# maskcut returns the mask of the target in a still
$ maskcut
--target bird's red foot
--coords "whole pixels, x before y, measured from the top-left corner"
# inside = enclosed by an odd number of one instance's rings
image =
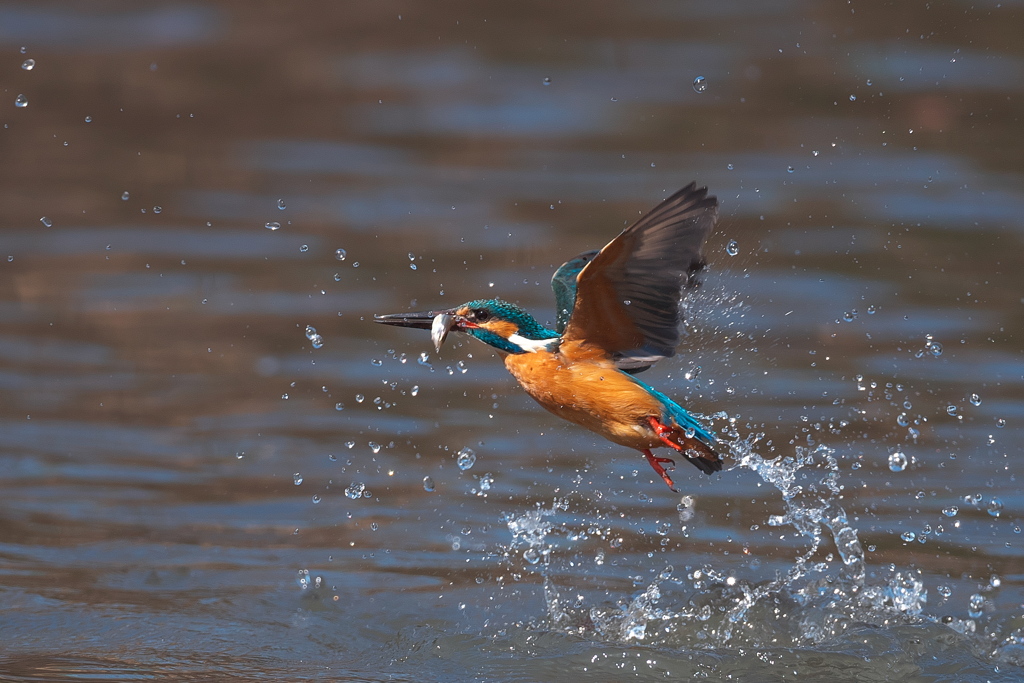
[[[673,459],[654,456],[650,449],[643,449],[642,452],[645,456],[652,467],[655,471],[665,482],[672,491],[678,492],[674,485],[673,481],[666,471],[662,464],[663,463],[669,464],[672,468],[676,465]]]

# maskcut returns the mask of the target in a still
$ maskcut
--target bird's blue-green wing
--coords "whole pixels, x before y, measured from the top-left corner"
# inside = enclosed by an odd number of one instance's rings
[[[571,315],[575,304],[577,284],[577,277],[584,267],[598,254],[600,250],[592,250],[583,253],[569,260],[556,270],[551,279],[551,285],[554,292],[556,305],[556,330],[559,334],[563,333]]]

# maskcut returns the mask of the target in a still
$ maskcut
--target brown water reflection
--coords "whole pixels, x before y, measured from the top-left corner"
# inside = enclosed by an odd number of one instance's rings
[[[1020,472],[1023,182],[1021,8],[1004,4],[677,3],[654,0],[629,3],[161,3],[2,3],[0,194],[0,598],[5,609],[0,673],[9,680],[275,678],[547,679],[567,669],[613,679],[697,675],[782,680],[782,670],[830,678],[958,673],[962,680],[1017,680],[1023,660]],[[792,570],[809,537],[767,522],[785,509],[782,492],[742,466],[709,480],[683,478],[697,510],[689,520],[636,456],[546,416],[521,394],[483,346],[453,345],[419,363],[425,337],[368,324],[369,315],[499,294],[549,317],[549,273],[566,257],[605,243],[627,220],[694,178],[720,197],[723,215],[680,356],[652,371],[651,381],[700,412],[736,415],[739,437],[765,432],[756,450],[768,458],[823,444],[835,451],[842,490],[824,502],[843,507],[866,550],[867,592],[878,587],[892,615],[858,612],[854,598],[825,610],[796,583],[780,593],[794,620],[754,610],[742,621],[776,628],[774,646],[739,631],[723,644],[715,622],[686,617],[691,604],[731,610],[727,583],[697,585],[695,567],[754,586]],[[838,550],[826,533],[812,578],[843,586]],[[642,640],[605,612],[651,618]],[[822,613],[847,615],[829,636],[809,637]],[[477,465],[460,472],[453,454],[473,447]],[[653,581],[663,594],[656,606],[636,601]],[[823,471],[820,463],[795,473],[808,488]],[[889,469],[896,450],[913,462],[902,472]],[[324,348],[312,349],[307,324],[324,336]]]

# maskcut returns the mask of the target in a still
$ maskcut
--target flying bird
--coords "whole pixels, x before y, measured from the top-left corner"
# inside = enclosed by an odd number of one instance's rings
[[[438,352],[450,331],[468,334],[498,350],[507,369],[533,399],[555,415],[588,429],[617,444],[639,450],[671,490],[677,490],[664,465],[675,467],[672,459],[653,455],[652,448],[669,447],[709,476],[723,467],[715,448],[716,436],[672,399],[635,377],[662,358],[673,356],[680,340],[681,304],[685,289],[694,284],[694,274],[704,267],[703,244],[717,220],[718,199],[692,183],[670,196],[600,249],[582,253],[559,267],[551,280],[557,307],[555,330],[548,329],[516,304],[499,299],[476,299],[451,309],[373,316],[377,323],[431,330],[431,337]]]

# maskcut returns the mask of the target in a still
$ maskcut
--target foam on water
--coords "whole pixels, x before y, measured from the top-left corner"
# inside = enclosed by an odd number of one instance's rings
[[[892,647],[891,639],[880,634],[901,632],[901,655],[914,659],[921,653],[905,652],[907,642],[938,642],[960,644],[966,657],[980,657],[1013,664],[1024,662],[1024,629],[1018,628],[998,637],[991,629],[986,635],[975,618],[937,617],[925,613],[929,593],[920,569],[904,569],[891,565],[869,568],[859,537],[842,504],[843,484],[834,451],[826,445],[795,447],[792,455],[768,461],[754,450],[762,436],[754,434],[730,443],[735,475],[745,468],[776,490],[781,509],[764,520],[769,526],[793,528],[804,544],[795,557],[770,578],[742,579],[712,563],[679,572],[669,564],[653,579],[625,596],[614,588],[586,596],[585,580],[567,580],[565,576],[591,578],[603,571],[603,550],[594,564],[582,563],[573,542],[584,542],[591,536],[613,537],[614,531],[565,498],[504,519],[513,538],[503,554],[509,563],[539,577],[543,584],[544,616],[533,625],[536,630],[560,632],[615,645],[641,643],[649,647],[691,650],[742,651],[746,648],[803,649],[868,656],[886,654]]]

